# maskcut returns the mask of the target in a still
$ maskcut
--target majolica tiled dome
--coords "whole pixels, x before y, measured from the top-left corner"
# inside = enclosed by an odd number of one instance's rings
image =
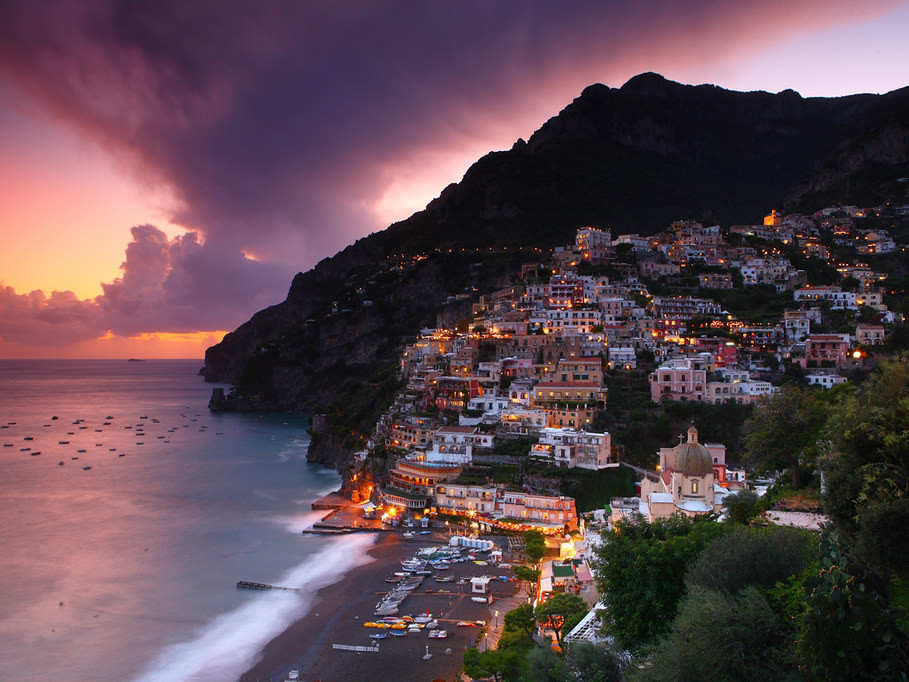
[[[705,447],[697,441],[697,431],[693,425],[688,429],[688,441],[679,445],[676,449],[675,469],[680,472],[689,475],[702,476],[713,472],[711,456]]]

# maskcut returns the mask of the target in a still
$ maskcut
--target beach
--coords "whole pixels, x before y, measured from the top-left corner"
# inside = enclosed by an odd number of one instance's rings
[[[400,531],[377,533],[376,544],[367,552],[373,561],[352,570],[339,581],[320,590],[314,604],[305,615],[265,646],[256,663],[239,679],[243,682],[287,679],[290,670],[298,670],[300,680],[346,681],[367,679],[372,682],[422,680],[455,680],[462,665],[463,652],[484,636],[486,628],[456,627],[459,621],[486,621],[501,628],[504,610],[496,617],[496,600],[513,596],[517,583],[494,580],[488,583],[494,604],[477,603],[471,599],[470,584],[438,583],[429,577],[401,606],[400,614],[419,615],[429,611],[449,633],[446,639],[430,639],[426,630],[400,638],[389,637],[379,642],[379,652],[361,652],[333,648],[335,644],[373,647],[369,634],[379,631],[362,625],[378,619],[374,614],[376,604],[391,586],[384,581],[386,576],[400,569],[400,559],[412,557],[422,547],[448,544],[448,533],[434,531],[432,535],[404,538]],[[510,576],[510,569],[467,562],[453,565],[449,571],[455,578],[481,576]]]

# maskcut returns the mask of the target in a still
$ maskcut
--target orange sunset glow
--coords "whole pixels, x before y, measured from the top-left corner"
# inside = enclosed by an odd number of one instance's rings
[[[866,2],[758,0],[745,4],[647,2],[579,2],[568,8],[533,2],[477,10],[465,4],[325,9],[316,16],[293,4],[260,11],[230,2],[216,11],[170,3],[118,15],[107,3],[63,3],[53,17],[26,2],[12,2],[0,17],[0,358],[201,357],[207,346],[257,312],[284,299],[293,277],[362,237],[420,210],[482,155],[526,138],[593,82],[617,87],[638,73],[652,71],[686,84],[712,83],[735,91],[796,89],[803,97],[889,91],[907,85],[909,2],[892,0]]]

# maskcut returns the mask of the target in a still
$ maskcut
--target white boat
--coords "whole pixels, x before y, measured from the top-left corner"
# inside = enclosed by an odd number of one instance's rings
[[[429,632],[429,638],[437,639],[446,638],[447,636],[447,631],[443,629],[441,630],[435,629]]]

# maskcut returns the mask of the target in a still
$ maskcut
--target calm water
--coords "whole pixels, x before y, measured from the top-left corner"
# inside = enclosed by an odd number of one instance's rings
[[[0,450],[0,679],[149,680],[230,680],[246,670],[264,644],[307,610],[313,592],[363,561],[372,537],[322,538],[299,533],[317,517],[309,508],[312,500],[339,485],[337,474],[305,462],[307,420],[294,415],[211,414],[206,407],[212,386],[197,376],[199,361],[0,361]],[[238,579],[307,588],[302,592],[261,593],[236,590]]]

